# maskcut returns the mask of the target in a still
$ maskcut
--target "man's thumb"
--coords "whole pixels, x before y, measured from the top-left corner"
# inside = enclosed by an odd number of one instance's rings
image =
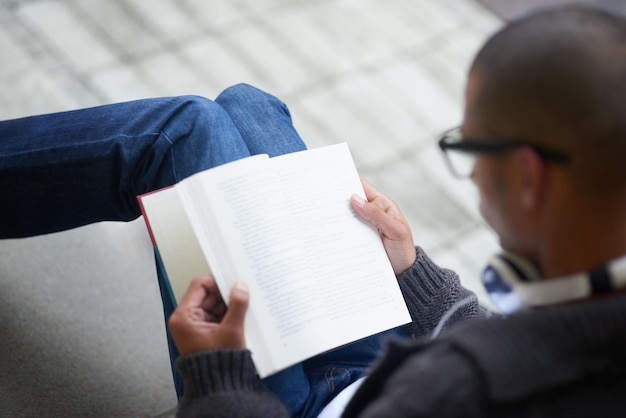
[[[221,324],[225,324],[230,327],[234,327],[243,329],[245,317],[249,302],[249,290],[248,286],[245,282],[239,281],[235,283],[231,292],[227,311]]]

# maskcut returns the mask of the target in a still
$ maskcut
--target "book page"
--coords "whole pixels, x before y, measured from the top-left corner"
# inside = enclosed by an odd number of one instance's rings
[[[222,296],[226,302],[236,280],[245,280],[250,287],[251,298],[245,324],[247,345],[253,354],[254,360],[260,375],[265,376],[273,369],[272,349],[267,344],[275,334],[275,324],[262,322],[268,315],[263,312],[267,309],[259,288],[264,285],[263,280],[254,274],[253,267],[258,259],[248,254],[256,247],[265,246],[269,252],[275,233],[280,234],[284,226],[281,218],[277,196],[281,196],[278,186],[274,180],[275,176],[269,165],[269,156],[257,155],[207,170],[183,180],[176,188],[194,229],[203,253],[211,267]],[[268,257],[265,263],[277,263]]]
[[[319,353],[390,328],[409,322],[410,318],[377,231],[357,217],[350,205],[350,195],[363,191],[346,144],[341,144],[253,162],[237,162],[211,170],[211,181],[204,181],[200,175],[183,181],[187,204],[194,207],[195,214],[190,215],[191,223],[203,231],[199,240],[223,293],[227,294],[235,280],[245,280],[250,285],[251,301],[246,327],[247,339],[260,375],[264,376]],[[207,220],[212,216],[202,216],[202,210],[208,210],[216,221]]]
[[[284,193],[288,196],[291,215],[299,229],[298,233],[303,239],[304,258],[300,268],[307,268],[317,290],[314,312],[321,313],[319,331],[328,336],[328,350],[345,340],[356,339],[409,322],[410,318],[390,263],[377,230],[355,213],[350,204],[350,196],[355,193],[365,197],[359,177],[346,144],[339,144],[308,151],[307,159],[317,160],[308,164],[303,161],[304,154],[299,153],[282,156],[272,159],[274,166],[280,173]],[[305,350],[305,344],[311,344],[311,340],[298,337],[290,340],[289,345],[298,350]],[[311,327],[307,322],[301,326]]]
[[[139,199],[142,209],[153,243],[157,249],[165,267],[170,290],[177,306],[186,291],[192,279],[196,277],[208,275],[211,271],[201,249],[176,190],[172,187],[140,196]]]

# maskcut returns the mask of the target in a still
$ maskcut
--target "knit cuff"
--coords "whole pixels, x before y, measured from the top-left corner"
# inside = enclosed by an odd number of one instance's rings
[[[398,277],[398,281],[402,291],[409,303],[412,303],[418,306],[422,306],[430,303],[432,299],[440,295],[442,290],[446,290],[453,286],[458,286],[460,283],[458,276],[454,271],[440,267],[432,261],[421,247],[416,247],[416,259],[412,267]]]
[[[456,273],[450,270],[440,267],[430,259],[422,248],[416,246],[417,258],[412,267],[397,278],[403,295],[413,321],[409,328],[412,335],[416,337],[430,333],[434,330],[442,317],[454,303],[472,294],[469,290],[463,288]],[[478,306],[477,301],[461,309],[448,324],[473,317],[478,313]]]
[[[227,392],[243,390],[253,390],[261,384],[249,350],[222,349],[209,352],[193,354],[181,357],[177,361],[176,365],[183,379],[185,391],[184,399],[191,399],[221,392]]]

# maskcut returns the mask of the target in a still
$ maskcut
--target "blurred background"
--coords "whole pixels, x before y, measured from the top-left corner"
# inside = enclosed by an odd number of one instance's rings
[[[415,242],[441,264],[459,272],[465,285],[476,291],[483,302],[488,303],[476,279],[482,266],[499,245],[478,214],[476,193],[471,183],[456,180],[448,173],[436,147],[436,135],[461,122],[464,84],[469,63],[483,41],[507,19],[554,1],[398,0],[75,0],[0,0],[0,120],[148,97],[193,94],[212,98],[229,85],[245,81],[280,97],[290,107],[294,122],[309,148],[348,141],[360,173],[399,204],[412,225]],[[142,218],[129,223],[102,223],[51,235],[18,240],[0,240],[0,417],[172,417],[176,406],[151,246]],[[623,1],[608,1],[610,7],[624,9]]]

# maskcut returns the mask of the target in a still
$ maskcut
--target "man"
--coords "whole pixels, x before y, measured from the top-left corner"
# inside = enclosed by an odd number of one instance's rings
[[[507,316],[478,320],[456,327],[431,341],[423,338],[393,342],[348,403],[343,417],[561,416],[624,416],[626,385],[626,175],[622,167],[626,157],[626,21],[620,17],[589,8],[571,7],[547,10],[511,23],[488,40],[470,68],[462,128],[445,134],[439,143],[456,175],[469,174],[480,191],[480,211],[498,235],[505,253],[496,257],[485,270],[483,281]],[[250,295],[243,283],[233,289],[227,312],[210,278],[195,280],[170,322],[170,330],[183,355],[178,364],[186,383],[186,394],[179,407],[179,416],[289,416],[287,411],[256,377],[243,336],[243,320]],[[444,312],[466,296],[451,273],[432,264],[422,250],[413,251],[411,233],[396,205],[366,183],[367,202],[352,197],[353,209],[379,229],[413,318],[411,334],[415,337],[429,333],[437,322],[429,318],[433,312]],[[450,312],[453,322],[483,316],[471,300],[459,310]],[[464,174],[455,159],[455,155],[471,159]],[[432,308],[440,303],[447,307],[441,311]]]

